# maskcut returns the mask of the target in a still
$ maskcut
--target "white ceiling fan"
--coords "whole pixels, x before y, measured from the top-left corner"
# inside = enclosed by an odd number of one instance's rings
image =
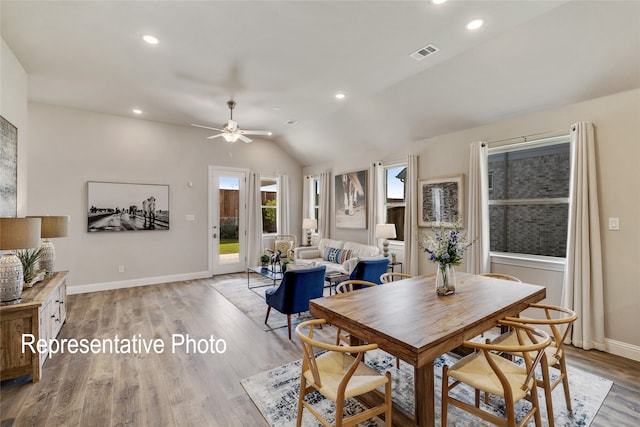
[[[249,144],[253,140],[244,135],[264,135],[268,136],[272,135],[272,132],[268,131],[243,130],[239,129],[237,122],[233,120],[233,110],[236,105],[235,101],[229,100],[227,104],[230,110],[230,118],[222,129],[195,124],[192,124],[192,126],[218,131],[222,133],[212,135],[207,137],[207,139],[211,139],[222,136],[228,143],[233,143],[239,140]]]

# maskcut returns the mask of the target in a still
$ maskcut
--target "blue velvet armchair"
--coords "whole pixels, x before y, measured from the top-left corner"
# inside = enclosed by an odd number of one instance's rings
[[[322,297],[324,290],[326,266],[317,266],[317,267],[288,271],[286,271],[280,284],[277,288],[271,288],[265,291],[265,297],[268,306],[265,321],[266,325],[272,307],[282,313],[287,315],[288,333],[289,339],[291,339],[291,314],[304,312],[309,310],[309,301],[312,299]]]
[[[372,283],[381,284],[380,276],[387,271],[389,262],[388,258],[379,258],[381,259],[360,260],[350,275],[350,279],[364,280]]]

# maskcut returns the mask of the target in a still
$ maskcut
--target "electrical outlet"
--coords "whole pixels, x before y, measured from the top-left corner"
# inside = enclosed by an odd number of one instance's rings
[[[118,266],[118,272],[120,273],[124,273],[125,269],[123,265],[119,265],[121,266]]]
[[[616,231],[620,229],[619,226],[619,218],[609,218],[609,230],[612,230]]]

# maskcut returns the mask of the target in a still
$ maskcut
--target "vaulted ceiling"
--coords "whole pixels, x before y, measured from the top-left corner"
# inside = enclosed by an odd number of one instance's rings
[[[1,1],[1,35],[29,74],[29,98],[34,101],[132,117],[132,108],[142,109],[142,119],[185,125],[196,123],[219,127],[229,118],[226,102],[231,97],[238,103],[233,115],[242,128],[272,130],[271,138],[305,165],[330,161],[336,151],[345,156],[396,142],[404,143],[516,116],[640,87],[640,1],[449,1],[441,5],[424,1],[246,1],[104,2]],[[430,43],[441,49],[418,62],[408,55]],[[473,18],[483,18],[484,26],[469,32],[464,26]],[[204,138],[212,133],[202,129],[202,137],[191,142],[224,144],[220,138],[208,143]],[[159,38],[158,45],[149,45],[140,38],[147,33]],[[346,93],[346,99],[336,100],[336,92]]]

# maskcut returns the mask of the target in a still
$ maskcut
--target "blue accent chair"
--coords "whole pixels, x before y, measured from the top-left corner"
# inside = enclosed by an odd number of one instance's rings
[[[318,266],[316,267],[296,270],[286,271],[279,286],[266,290],[265,295],[266,302],[268,306],[265,321],[266,325],[272,307],[282,313],[287,315],[288,331],[289,338],[291,341],[291,314],[304,312],[309,310],[309,301],[312,299],[322,297],[325,283],[326,266]]]
[[[370,282],[377,284],[382,284],[380,277],[382,274],[387,272],[389,260],[388,258],[379,258],[381,259],[360,260],[350,275],[350,279],[364,280]]]

